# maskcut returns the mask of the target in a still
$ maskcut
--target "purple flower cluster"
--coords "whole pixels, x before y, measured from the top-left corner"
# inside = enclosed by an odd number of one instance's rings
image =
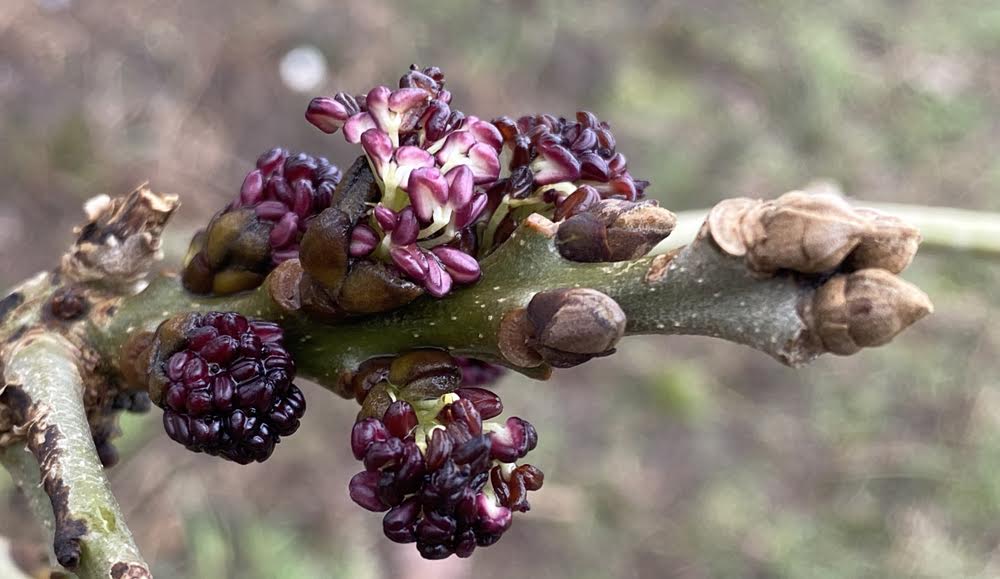
[[[511,525],[513,511],[528,511],[527,492],[542,488],[543,473],[531,465],[516,465],[537,443],[537,434],[531,424],[518,418],[510,418],[504,424],[483,423],[483,419],[493,418],[503,410],[499,398],[489,391],[463,388],[457,394],[447,395],[431,408],[412,406],[401,399],[392,403],[381,418],[368,418],[357,422],[352,432],[352,449],[356,458],[364,462],[365,470],[354,476],[349,484],[352,500],[368,510],[385,513],[382,530],[389,539],[401,543],[416,543],[420,555],[429,559],[442,559],[453,554],[468,558],[476,548],[495,544]]]
[[[619,199],[634,201],[642,197],[649,182],[634,179],[629,172],[625,156],[617,151],[615,138],[608,124],[599,120],[593,113],[582,111],[577,113],[575,121],[549,115],[524,116],[516,120],[504,116],[492,121],[503,137],[502,159],[506,176],[493,184],[487,191],[489,206],[494,208],[484,235],[483,245],[492,249],[508,237],[524,212],[537,212],[559,221],[591,208],[604,199]]]
[[[342,131],[347,141],[360,145],[379,186],[382,198],[354,226],[350,241],[350,257],[392,263],[401,274],[438,298],[447,294],[455,284],[474,284],[481,275],[478,260],[504,241],[523,218],[535,211],[559,221],[592,208],[604,199],[638,200],[648,183],[632,178],[624,155],[616,150],[616,140],[608,124],[589,112],[579,112],[574,120],[548,115],[524,116],[516,120],[503,116],[489,123],[451,108],[451,93],[445,89],[444,76],[438,68],[419,69],[414,66],[400,80],[398,89],[379,86],[358,97],[345,93],[312,99],[305,114],[307,121],[328,134]]]
[[[502,142],[501,133],[490,123],[450,109],[451,94],[444,87],[444,77],[437,68],[419,70],[414,67],[401,80],[396,91],[384,86],[373,87],[362,99],[344,93],[312,99],[305,117],[319,129],[330,134],[342,129],[347,142],[360,143],[381,189],[382,197],[376,208],[357,225],[351,239],[352,257],[369,257],[392,263],[411,280],[422,285],[432,295],[440,297],[448,293],[453,283],[466,284],[477,281],[480,274],[478,262],[461,242],[463,232],[481,216],[486,206],[485,188],[497,181],[500,171],[499,155]]]
[[[616,150],[616,141],[609,125],[589,111],[579,111],[575,121],[549,115],[523,116],[515,121],[507,116],[493,120],[504,139],[504,158],[509,161],[508,167],[512,175],[529,170],[532,176],[531,185],[535,191],[556,190],[568,194],[585,185],[591,187],[603,198],[618,198],[633,201],[641,197],[648,182],[635,180],[629,173],[625,156]],[[531,193],[523,190],[519,194]]]
[[[246,176],[241,188],[239,197],[230,204],[226,211],[251,206],[259,219],[273,224],[269,237],[273,266],[298,257],[299,244],[310,219],[330,206],[333,192],[341,179],[341,171],[324,157],[314,157],[304,153],[292,154],[281,148],[275,148],[258,157],[255,169]]]
[[[159,404],[164,407],[163,423],[168,436],[195,452],[204,452],[243,464],[267,459],[282,436],[289,436],[297,430],[305,410],[305,401],[301,391],[292,383],[295,373],[294,361],[282,345],[282,329],[269,322],[251,321],[235,313],[209,313],[196,317],[186,334],[185,347],[167,359],[163,369],[168,381]]]

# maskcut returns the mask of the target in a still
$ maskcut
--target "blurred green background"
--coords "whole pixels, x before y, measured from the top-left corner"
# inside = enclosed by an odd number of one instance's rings
[[[683,0],[522,0],[475,3],[461,0],[244,0],[237,2],[122,0],[2,0],[0,28],[0,287],[51,265],[68,242],[82,202],[96,193],[122,194],[147,179],[155,190],[180,194],[184,201],[169,253],[182,252],[188,232],[234,194],[256,155],[275,145],[325,154],[345,166],[356,154],[338,137],[325,137],[302,120],[310,96],[394,83],[411,62],[444,68],[458,108],[479,116],[591,109],[611,123],[635,176],[653,181],[649,192],[672,210],[699,208],[733,195],[775,196],[815,178],[832,178],[857,198],[1000,211],[1000,5],[994,0],[847,0],[843,2]],[[121,462],[110,475],[137,538],[159,577],[313,578],[318,577],[834,578],[886,577],[1000,578],[1000,330],[999,264],[981,258],[921,255],[906,277],[929,291],[939,311],[887,347],[845,359],[825,358],[806,370],[791,370],[744,348],[702,338],[629,339],[618,356],[561,373],[546,384],[510,377],[499,387],[509,410],[538,424],[542,441],[532,460],[547,473],[546,485],[501,543],[468,561],[420,562],[413,549],[382,540],[380,518],[351,505],[345,486],[358,467],[346,444],[355,407],[310,386],[305,426],[264,465],[241,467],[187,452],[162,436],[158,414],[126,420]],[[40,536],[5,474],[0,473],[0,534],[28,543]]]

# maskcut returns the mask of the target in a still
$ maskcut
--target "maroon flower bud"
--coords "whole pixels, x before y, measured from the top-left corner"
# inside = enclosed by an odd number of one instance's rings
[[[387,466],[393,466],[398,464],[403,455],[404,449],[402,441],[398,438],[393,437],[386,440],[373,442],[368,448],[365,454],[364,461],[366,469],[372,471],[380,469]]]
[[[383,530],[386,537],[397,543],[411,543],[416,541],[416,527],[421,511],[421,505],[417,497],[411,497],[389,511],[383,519]]]
[[[185,318],[184,335],[180,337],[181,350],[172,354],[162,365],[164,385],[155,402],[164,407],[164,427],[170,437],[193,451],[216,455],[243,464],[267,459],[282,436],[289,436],[297,430],[306,405],[300,390],[293,384],[294,364],[282,346],[280,329],[270,323],[252,322],[237,314],[210,313],[202,315],[193,314]]]
[[[475,547],[494,544],[510,526],[513,511],[528,511],[527,492],[541,487],[542,472],[529,465],[500,467],[491,454],[492,441],[496,438],[522,453],[534,446],[536,437],[531,426],[517,419],[509,420],[499,437],[485,434],[477,402],[491,417],[500,411],[502,404],[496,395],[484,390],[466,388],[459,391],[459,400],[449,403],[435,416],[402,400],[396,400],[389,405],[380,419],[370,418],[359,421],[352,430],[352,450],[356,457],[363,456],[367,470],[351,479],[350,492],[353,500],[368,510],[389,511],[383,519],[383,531],[390,540],[401,543],[415,542],[419,553],[427,559],[445,558],[453,554],[463,557],[471,555]],[[492,490],[485,488],[492,478]],[[396,367],[396,376],[404,370]]]
[[[512,521],[512,512],[507,508],[497,504],[496,501],[485,494],[479,494],[476,500],[478,518],[476,522],[477,530],[482,533],[491,535],[504,533],[509,529]]]
[[[378,236],[371,228],[366,225],[360,224],[353,229],[349,248],[351,257],[363,257],[371,253],[377,246],[379,242]]]
[[[523,457],[537,446],[537,433],[533,426],[528,422],[516,417],[511,417],[506,421],[505,426],[490,433],[490,437],[492,444],[491,454],[494,459],[507,463],[513,462]]]
[[[472,256],[460,250],[446,246],[442,246],[436,248],[432,251],[444,267],[449,276],[456,282],[465,284],[477,282],[481,275],[481,270],[478,261]]]
[[[464,386],[456,391],[457,395],[472,402],[482,419],[487,420],[500,415],[503,411],[503,405],[499,396],[488,390],[480,388],[470,387]],[[469,383],[466,377],[466,371],[463,367],[463,385]],[[479,364],[485,364],[480,361]]]
[[[326,97],[316,97],[309,104],[305,116],[308,121],[325,133],[331,134],[340,129],[350,116],[358,112],[356,108],[352,111],[343,100]]]
[[[351,479],[349,486],[350,497],[356,503],[366,509],[375,512],[384,512],[390,508],[382,502],[378,495],[378,485],[380,477],[379,473],[375,471],[365,471],[357,474]]]
[[[418,422],[416,414],[410,404],[402,400],[397,400],[391,404],[385,413],[382,420],[391,435],[398,438],[404,438],[408,437],[412,429],[416,427]]]

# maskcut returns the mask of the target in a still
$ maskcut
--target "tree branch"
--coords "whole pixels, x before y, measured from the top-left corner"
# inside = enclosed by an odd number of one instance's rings
[[[36,512],[53,532],[55,556],[60,565],[86,578],[149,577],[149,571],[139,554],[115,498],[112,494],[96,451],[83,402],[83,380],[77,367],[79,355],[74,346],[60,336],[48,333],[34,333],[23,337],[8,353],[4,376],[3,399],[8,408],[21,415],[26,447],[34,458],[34,462],[15,446],[7,449],[2,458],[4,464],[14,475],[16,482],[31,496],[39,481],[49,500],[51,509],[44,509],[38,500],[32,501]]]
[[[329,325],[294,311],[283,310],[272,298],[280,275],[273,273],[265,285],[252,293],[222,298],[201,298],[185,293],[175,278],[159,278],[142,294],[126,300],[108,324],[94,328],[96,340],[108,355],[120,351],[126,338],[141,330],[152,331],[161,321],[175,314],[201,310],[231,311],[281,322],[302,375],[336,391],[342,377],[368,358],[428,347],[445,349],[455,354],[499,362],[539,378],[548,374],[545,364],[528,364],[514,359],[501,347],[502,325],[508,314],[526,307],[537,293],[567,288],[589,288],[607,295],[620,305],[628,321],[625,334],[679,334],[712,336],[753,347],[789,365],[803,365],[824,352],[851,353],[857,349],[831,347],[824,339],[821,321],[812,316],[814,300],[831,275],[798,275],[792,266],[773,273],[759,272],[741,256],[730,255],[716,244],[705,228],[690,246],[670,254],[612,263],[579,263],[562,258],[553,240],[557,226],[537,214],[529,218],[504,245],[482,262],[483,277],[476,285],[454,292],[445,299],[422,298],[401,309]],[[931,311],[925,295],[891,275],[891,283],[875,293],[899,292],[908,310],[905,326]],[[885,344],[902,327],[878,341]]]

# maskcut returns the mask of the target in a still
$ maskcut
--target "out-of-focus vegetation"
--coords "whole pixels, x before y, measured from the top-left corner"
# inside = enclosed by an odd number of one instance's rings
[[[3,0],[0,29],[0,285],[8,285],[51,263],[66,244],[81,201],[96,193],[122,193],[148,178],[154,189],[183,195],[179,229],[192,229],[234,194],[256,155],[276,144],[325,154],[346,167],[353,153],[339,138],[325,138],[301,119],[310,95],[394,82],[410,62],[444,67],[459,108],[479,116],[592,109],[611,122],[635,175],[652,181],[651,194],[672,209],[699,208],[733,195],[776,195],[818,177],[835,179],[858,198],[1000,211],[1000,4],[992,0],[898,0],[837,2],[684,0],[467,2],[460,0],[273,1],[207,2]],[[113,482],[153,569],[163,577],[509,577],[513,573],[540,577],[815,578],[899,577],[984,578],[1000,577],[1000,331],[1000,265],[974,258],[922,256],[907,276],[930,292],[939,312],[888,347],[794,372],[743,348],[704,339],[628,339],[618,356],[558,374],[549,384],[510,378],[500,387],[508,409],[538,424],[542,442],[533,460],[546,471],[547,485],[501,543],[466,562],[426,563],[382,538],[380,521],[350,504],[345,485],[356,468],[346,443],[355,407],[312,388],[303,432],[285,442],[266,465],[241,467],[188,453],[161,434],[156,414],[128,421]],[[1,474],[0,534],[28,542],[38,537],[25,508]],[[170,244],[175,256],[187,242],[179,234]]]

